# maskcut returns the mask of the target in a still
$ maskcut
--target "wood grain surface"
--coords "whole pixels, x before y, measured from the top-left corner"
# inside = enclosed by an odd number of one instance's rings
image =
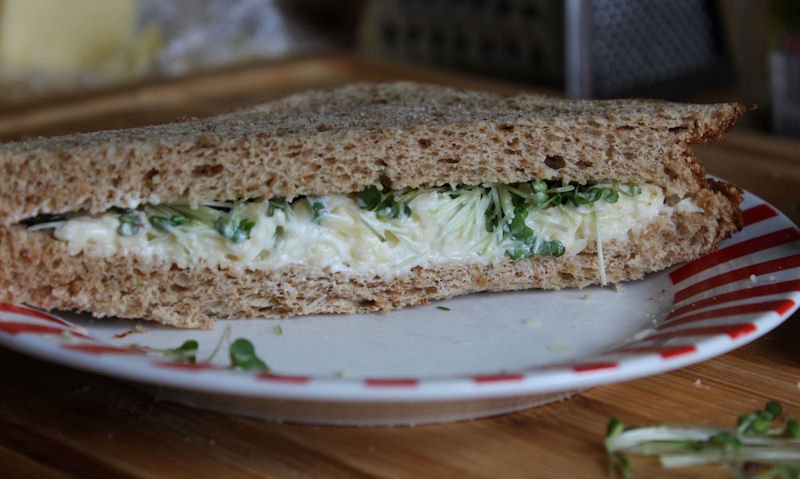
[[[69,369],[0,348],[0,477],[63,478],[258,478],[262,477],[433,478],[609,478],[602,441],[608,418],[615,415],[631,426],[660,422],[683,422],[727,426],[741,413],[760,408],[768,399],[779,399],[791,413],[800,416],[800,326],[797,314],[776,330],[738,350],[690,367],[637,380],[593,388],[570,399],[521,412],[490,418],[439,425],[365,428],[279,424],[194,409],[157,400],[130,383]],[[118,90],[24,106],[5,106],[0,113],[0,140],[74,131],[168,121],[187,115],[201,116],[257,102],[305,87],[334,85],[351,81],[409,78],[476,86],[480,81],[413,69],[373,65],[347,56],[303,59],[228,71],[192,79],[137,85]],[[736,131],[722,142],[695,149],[711,173],[729,179],[774,204],[796,222],[800,221],[800,144],[749,131]],[[719,468],[664,469],[650,460],[635,460],[636,477],[708,478],[729,477]]]

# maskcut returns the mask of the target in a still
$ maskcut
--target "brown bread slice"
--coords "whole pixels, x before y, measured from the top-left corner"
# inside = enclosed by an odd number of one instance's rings
[[[468,184],[510,183],[542,178],[584,183],[611,179],[626,183],[662,185],[670,203],[691,197],[704,211],[661,216],[636,237],[603,245],[608,281],[642,278],[647,273],[707,253],[740,228],[740,190],[728,184],[709,180],[688,145],[720,138],[747,108],[740,104],[697,105],[635,100],[599,101],[564,100],[532,95],[508,96],[409,83],[351,85],[337,90],[307,92],[229,115],[158,126],[38,139],[0,145],[0,172],[4,176],[0,199],[0,301],[25,303],[44,308],[90,310],[94,315],[146,318],[181,327],[211,327],[214,318],[291,316],[295,314],[368,311],[412,305],[474,291],[574,287],[598,284],[600,276],[594,246],[575,256],[556,258],[542,256],[517,262],[506,259],[498,264],[452,264],[414,270],[391,280],[293,266],[273,272],[244,271],[199,265],[184,269],[135,257],[96,258],[82,254],[69,257],[63,244],[42,233],[30,232],[15,223],[38,214],[84,210],[98,213],[111,207],[166,202],[185,196],[191,200],[287,197],[352,192],[374,184],[392,188]]]

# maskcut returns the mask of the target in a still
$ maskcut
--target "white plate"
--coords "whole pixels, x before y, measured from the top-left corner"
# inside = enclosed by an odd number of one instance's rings
[[[746,227],[718,252],[623,287],[470,295],[426,306],[384,314],[312,317],[291,320],[221,321],[216,331],[186,331],[126,320],[99,320],[67,313],[54,315],[16,305],[0,304],[0,345],[64,365],[133,381],[164,399],[200,407],[273,420],[327,424],[367,425],[442,422],[492,415],[527,408],[568,396],[586,388],[655,374],[689,365],[735,349],[772,330],[796,310],[800,301],[800,235],[797,228],[774,208],[748,193],[744,203]],[[249,338],[259,355],[271,368],[269,373],[255,374],[231,369],[226,349],[231,339]],[[172,362],[157,350],[175,348],[189,338],[199,341],[198,365]],[[132,331],[139,324],[146,332]]]

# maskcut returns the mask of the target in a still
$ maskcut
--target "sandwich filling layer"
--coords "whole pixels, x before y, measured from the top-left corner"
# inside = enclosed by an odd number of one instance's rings
[[[135,209],[115,209],[99,215],[78,214],[34,219],[26,223],[29,228],[47,231],[66,244],[69,254],[99,256],[134,255],[147,261],[169,261],[182,268],[197,264],[232,268],[274,270],[297,262],[337,272],[392,277],[417,267],[452,262],[494,262],[505,256],[518,260],[538,255],[576,255],[595,242],[602,273],[602,242],[637,234],[658,216],[671,214],[677,208],[696,208],[687,199],[673,206],[666,205],[663,189],[653,185],[594,184],[589,186],[565,185],[537,181],[513,185],[467,186],[395,191],[371,188],[355,194],[297,198],[292,201],[278,199],[229,202],[206,202],[192,208],[186,201],[165,205],[145,205]]]

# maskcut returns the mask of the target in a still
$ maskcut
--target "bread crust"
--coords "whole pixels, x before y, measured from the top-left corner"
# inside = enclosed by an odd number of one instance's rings
[[[663,187],[671,204],[690,197],[703,211],[674,210],[626,239],[604,242],[605,276],[612,283],[632,279],[715,250],[720,242],[741,228],[741,190],[729,184],[709,179],[688,146],[720,137],[748,107],[740,104],[690,105],[638,100],[598,101],[569,101],[529,95],[511,97],[409,83],[352,85],[338,90],[309,92],[221,117],[150,127],[48,138],[0,145],[0,171],[5,175],[0,202],[0,301],[30,304],[40,308],[90,311],[96,316],[143,318],[174,326],[210,328],[218,318],[282,317],[316,313],[345,313],[388,310],[473,292],[538,288],[555,289],[599,284],[601,277],[594,243],[577,255],[560,257],[540,256],[516,262],[506,258],[497,263],[447,264],[418,267],[391,279],[323,270],[299,264],[273,271],[257,271],[199,264],[186,268],[129,255],[98,257],[82,253],[70,257],[63,243],[42,232],[33,232],[16,223],[35,214],[82,210],[97,212],[116,206],[156,203],[183,197],[191,200],[302,196],[355,191],[371,185],[405,188],[458,184],[510,183],[540,178],[583,183],[611,179],[634,184],[651,183]]]

